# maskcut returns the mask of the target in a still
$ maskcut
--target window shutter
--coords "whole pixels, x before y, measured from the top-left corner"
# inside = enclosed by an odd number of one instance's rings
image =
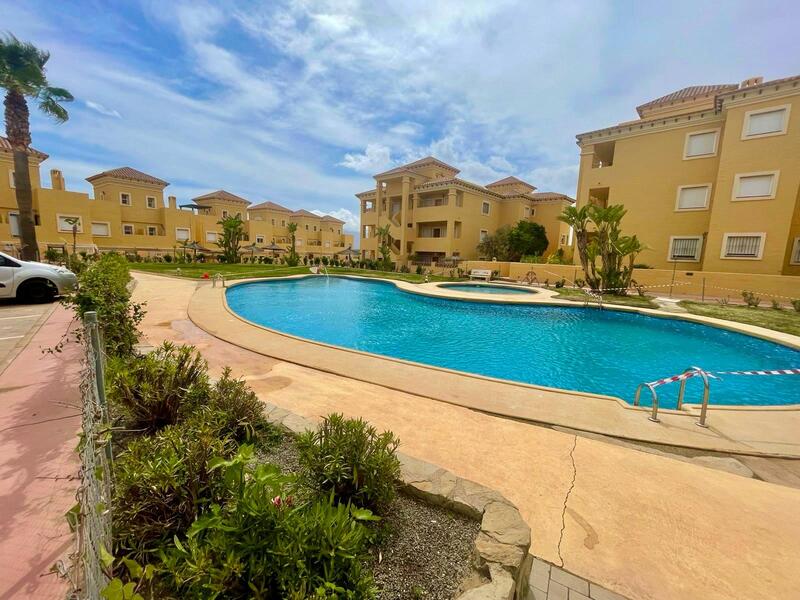
[[[737,257],[754,258],[759,256],[761,244],[761,236],[746,236],[728,236],[726,243],[726,256],[733,257]]]
[[[737,197],[741,198],[754,197],[761,197],[771,195],[774,176],[772,173],[767,175],[761,175],[740,177],[739,182],[739,188],[737,192]]]
[[[695,187],[685,187],[680,190],[678,201],[678,208],[685,210],[706,208],[708,204],[708,198],[709,190],[708,186],[697,186]]]
[[[747,135],[751,136],[782,131],[785,117],[786,109],[780,109],[774,111],[752,114],[748,118],[748,130]]]
[[[708,132],[706,133],[694,134],[690,134],[688,140],[686,154],[688,157],[709,155],[714,153],[717,132]]]

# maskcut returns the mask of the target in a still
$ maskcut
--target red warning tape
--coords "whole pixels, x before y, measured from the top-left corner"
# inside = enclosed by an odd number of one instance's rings
[[[655,387],[666,384],[684,380],[704,374],[709,377],[716,379],[718,375],[745,375],[749,376],[758,375],[800,375],[800,368],[793,368],[791,369],[757,370],[735,371],[716,371],[712,372],[706,371],[690,371],[677,375],[656,380],[645,384],[649,387]]]

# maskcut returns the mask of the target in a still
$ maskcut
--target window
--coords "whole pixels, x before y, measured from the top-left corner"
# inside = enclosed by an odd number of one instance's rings
[[[489,215],[490,213],[490,203],[485,201],[483,203],[482,201],[481,213],[484,215]]]
[[[711,186],[709,183],[704,185],[686,186],[679,186],[677,194],[676,211],[683,211],[704,210],[708,208]]]
[[[794,243],[790,260],[790,264],[800,264],[800,237],[794,239]]]
[[[176,231],[176,241],[190,241],[190,228],[176,228],[175,233]]]
[[[702,247],[702,236],[690,236],[682,237],[674,236],[670,238],[668,261],[675,262],[695,262],[699,261]]]
[[[15,188],[15,173],[13,170],[9,169],[8,173],[9,177],[9,185],[11,189]]]
[[[147,235],[150,236],[154,236],[158,235],[158,233],[157,226],[149,225],[147,227]]]
[[[479,235],[479,241],[482,242],[488,237],[488,230],[482,229],[481,228]]]
[[[0,267],[7,267],[16,268],[20,267],[20,264],[16,262],[9,258],[3,257],[5,256],[0,256]]]
[[[702,158],[716,155],[719,129],[711,131],[706,131],[687,133],[686,137],[683,159]]]
[[[217,241],[218,234],[214,231],[207,231],[206,234],[206,240],[207,242],[211,242],[213,243]]]
[[[309,229],[309,225],[307,223],[305,226],[305,230],[308,230]]]
[[[156,207],[156,198],[152,196],[147,196],[146,199],[146,204],[147,208],[151,209],[155,209]]]
[[[762,233],[732,233],[734,234],[724,234],[723,241],[721,258],[738,259],[747,259],[756,260],[761,258],[763,250],[764,240],[766,234]]]
[[[132,202],[130,194],[128,193],[121,192],[120,195],[120,204],[124,206],[131,206]]]
[[[324,245],[326,248],[330,248],[331,246],[331,242],[329,241],[325,241]]]
[[[110,236],[110,224],[107,222],[91,222],[91,233],[93,236],[108,237]]]
[[[265,240],[264,236],[262,235],[257,235],[256,238],[256,243],[259,244],[263,244]]]
[[[224,219],[228,218],[229,214],[230,213],[226,210],[222,210],[222,218]]]
[[[296,245],[301,246],[299,245],[303,245],[303,240],[298,238],[296,240]]]
[[[775,197],[777,187],[778,171],[771,172],[740,174],[736,175],[734,181],[734,200],[770,199]]]
[[[284,227],[286,226],[286,221],[284,220],[281,221],[281,226]]]
[[[274,226],[275,226],[276,222],[275,219],[271,219],[271,225]]]
[[[57,215],[57,227],[59,232],[73,232],[73,225],[77,225],[77,231],[82,233],[82,219],[80,216],[72,215]]]
[[[529,218],[531,215],[531,211],[530,207],[526,207],[528,206],[524,207],[524,218]]]
[[[771,107],[767,109],[763,109],[750,111],[745,114],[743,131],[742,132],[742,139],[747,139],[785,134],[787,130],[790,105],[785,105],[778,107]]]
[[[600,168],[612,166],[614,161],[615,147],[615,141],[611,141],[609,142],[599,143],[594,145],[594,148],[592,164],[592,168]]]
[[[560,237],[560,245],[566,245],[567,241],[567,235],[565,234],[561,234]]]
[[[123,235],[133,235],[134,233],[134,226],[131,224],[124,224],[122,225]]]
[[[19,218],[19,214],[8,212],[8,220],[10,228],[10,232],[12,236],[16,237],[20,237]]]

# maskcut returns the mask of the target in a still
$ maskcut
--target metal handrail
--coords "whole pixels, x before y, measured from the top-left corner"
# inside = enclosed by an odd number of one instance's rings
[[[634,406],[639,406],[642,388],[646,386],[650,390],[652,398],[652,408],[650,417],[647,418],[654,422],[660,422],[658,418],[658,396],[654,386],[648,383],[641,383],[637,388],[634,400]]]
[[[692,366],[684,371],[684,373],[695,372],[703,379],[704,387],[700,418],[696,423],[698,426],[707,428],[706,419],[710,393],[709,379],[705,371],[696,366]],[[681,410],[683,403],[687,379],[681,380],[677,403],[677,409]]]

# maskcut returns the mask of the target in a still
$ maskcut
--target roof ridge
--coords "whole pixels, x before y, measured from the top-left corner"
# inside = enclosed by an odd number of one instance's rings
[[[128,166],[124,166],[104,171],[86,178],[87,181],[92,182],[102,177],[109,177],[157,185],[167,187],[169,182],[143,172],[137,169]]]
[[[0,151],[7,152],[13,152],[13,149],[7,137],[3,136],[0,136]],[[42,161],[46,160],[49,156],[49,155],[30,146],[29,145],[28,150],[29,154],[38,158]]]

